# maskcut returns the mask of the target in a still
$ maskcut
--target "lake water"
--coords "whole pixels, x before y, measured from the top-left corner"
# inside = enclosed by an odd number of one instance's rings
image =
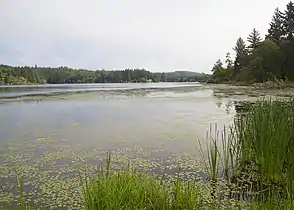
[[[224,85],[204,85],[197,83],[147,83],[145,84],[96,84],[54,85],[0,86],[0,160],[2,164],[0,168],[0,184],[7,187],[0,189],[0,195],[7,200],[7,192],[12,190],[10,177],[13,170],[21,165],[20,173],[27,177],[28,183],[40,186],[41,180],[61,180],[48,175],[48,171],[56,170],[60,165],[65,165],[67,174],[71,166],[65,159],[67,158],[73,163],[84,162],[98,164],[94,161],[103,158],[98,154],[106,154],[97,151],[112,151],[116,154],[123,155],[133,149],[138,153],[145,154],[146,159],[152,157],[157,163],[172,156],[175,161],[178,156],[185,155],[192,156],[196,154],[199,148],[199,142],[204,144],[209,126],[217,124],[221,128],[232,123],[235,112],[235,104],[241,101],[249,101],[267,97],[289,97],[293,95],[293,89],[281,90],[264,90],[247,87],[240,87]],[[190,168],[193,163],[184,158],[181,163],[187,163]],[[45,142],[49,139],[51,143],[41,147],[39,142]],[[54,204],[54,196],[45,201]],[[53,148],[57,150],[51,154],[45,153]],[[72,181],[67,183],[70,188],[74,187]],[[49,165],[39,163],[43,161],[51,164],[48,170]],[[79,148],[83,148],[86,152],[82,153]],[[56,194],[61,190],[55,187]],[[46,165],[47,169],[38,170]],[[42,161],[36,161],[40,157]],[[43,194],[48,192],[42,190]]]
[[[88,147],[108,148],[117,147],[138,146],[142,148],[163,148],[167,151],[172,151],[194,152],[199,140],[204,141],[209,126],[217,124],[220,128],[231,123],[235,114],[234,101],[253,100],[264,96],[289,95],[290,91],[254,90],[247,87],[238,87],[222,85],[202,85],[198,83],[142,83],[140,84],[84,84],[62,85],[34,85],[12,86],[0,86],[0,142],[15,140],[19,141],[30,140],[40,137],[48,137],[58,140],[65,140]]]
[[[155,84],[127,84],[47,85],[11,87],[0,87],[0,99],[2,103],[0,107],[0,122],[1,130],[0,141],[18,140],[20,141],[34,139],[38,137],[51,137],[57,140],[67,140],[87,146],[110,148],[114,146],[133,146],[163,148],[169,151],[175,150],[190,151],[198,144],[198,139],[204,139],[209,124],[229,124],[234,114],[234,107],[227,107],[231,99],[214,97],[214,90],[197,83],[159,83]],[[77,94],[55,95],[59,93],[67,92],[81,92]],[[43,96],[55,94],[53,98]]]

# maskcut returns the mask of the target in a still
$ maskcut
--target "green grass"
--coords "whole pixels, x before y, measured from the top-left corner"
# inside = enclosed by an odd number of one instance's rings
[[[168,185],[163,183],[155,177],[143,173],[124,171],[125,172],[115,173],[108,177],[102,174],[96,177],[89,186],[85,188],[85,209],[93,210],[98,209],[173,209],[197,209],[200,205],[199,201],[200,193],[195,184],[186,182],[176,181],[172,184],[170,190]]]
[[[91,210],[102,209],[110,210],[111,209],[188,209],[199,209],[200,205],[200,193],[196,184],[189,182],[184,182],[177,179],[172,182],[172,184],[168,184],[162,179],[165,177],[157,178],[152,175],[148,175],[144,173],[137,172],[128,168],[125,171],[114,173],[109,172],[110,161],[110,153],[107,159],[106,170],[105,172],[101,169],[96,177],[90,182],[86,179],[83,190],[85,199],[85,209]]]

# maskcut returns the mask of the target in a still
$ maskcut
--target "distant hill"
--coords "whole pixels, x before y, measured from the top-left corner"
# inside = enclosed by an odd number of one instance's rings
[[[199,82],[208,80],[211,76],[211,75],[203,73],[187,71],[173,71],[175,72],[170,72],[166,73],[166,80],[169,82],[175,82],[173,81],[180,82],[185,82],[189,81],[191,82],[195,81],[199,81]]]
[[[82,69],[74,69],[66,67],[60,67],[54,68],[33,66],[35,67],[23,66],[16,66],[0,65],[0,85],[7,85],[30,84],[41,84],[45,83],[52,84],[75,83],[119,83],[130,82],[134,83],[139,82],[184,82],[207,81],[209,75],[201,73],[191,72],[187,71],[163,72],[151,72],[144,69],[136,69],[114,70],[109,71],[105,70],[99,70],[93,71]]]

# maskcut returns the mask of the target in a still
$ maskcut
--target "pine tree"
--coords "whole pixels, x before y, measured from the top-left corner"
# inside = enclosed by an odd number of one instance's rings
[[[292,1],[291,1],[287,4],[287,8],[285,12],[284,19],[285,34],[284,34],[286,39],[293,39],[294,37],[294,5]]]
[[[268,30],[268,35],[267,33],[266,38],[271,39],[274,41],[280,41],[282,38],[284,33],[283,18],[283,13],[278,9],[280,8],[276,8],[273,16],[272,21],[270,24],[270,28]]]
[[[221,60],[219,58],[214,65],[211,71],[214,73],[222,69],[223,69],[223,64]]]
[[[226,54],[226,58],[225,62],[227,66],[227,69],[231,70],[232,68],[233,70],[233,61],[232,61],[230,53],[229,52]]]
[[[261,40],[260,33],[254,28],[252,32],[249,35],[247,39],[247,40],[250,44],[249,43],[248,49],[251,51],[255,49],[261,42]]]
[[[246,48],[246,45],[243,39],[241,37],[237,39],[236,46],[233,48],[236,53],[236,56],[234,64],[234,71],[235,73],[240,71],[242,67],[244,67],[246,64],[248,60],[248,52]]]

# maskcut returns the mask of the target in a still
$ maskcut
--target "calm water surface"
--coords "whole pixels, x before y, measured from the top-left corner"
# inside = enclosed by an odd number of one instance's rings
[[[137,146],[144,148],[163,148],[169,151],[178,150],[188,152],[194,151],[199,139],[204,141],[209,125],[217,124],[221,127],[230,124],[235,113],[234,106],[234,101],[249,100],[271,94],[275,95],[279,93],[251,90],[245,87],[231,87],[223,85],[216,85],[212,86],[195,83],[156,83],[154,84],[95,84],[61,85],[7,86],[0,87],[0,142],[14,140],[21,141],[50,136],[57,140],[66,140],[72,143],[78,143],[86,147],[96,147],[103,148]],[[70,92],[72,94],[56,95]]]
[[[60,85],[14,86],[0,88],[0,97],[2,101],[0,105],[0,124],[1,128],[0,141],[7,141],[14,140],[21,141],[50,136],[57,140],[65,140],[85,146],[104,148],[136,146],[143,148],[162,148],[168,151],[178,150],[188,152],[194,151],[199,139],[204,139],[209,125],[216,123],[221,125],[230,123],[234,114],[234,108],[229,106],[230,99],[215,97],[213,89],[196,83],[158,83],[156,84],[102,84]],[[57,95],[55,94],[66,92],[81,92],[77,94]],[[51,95],[55,93],[54,97],[44,97],[44,95]]]

